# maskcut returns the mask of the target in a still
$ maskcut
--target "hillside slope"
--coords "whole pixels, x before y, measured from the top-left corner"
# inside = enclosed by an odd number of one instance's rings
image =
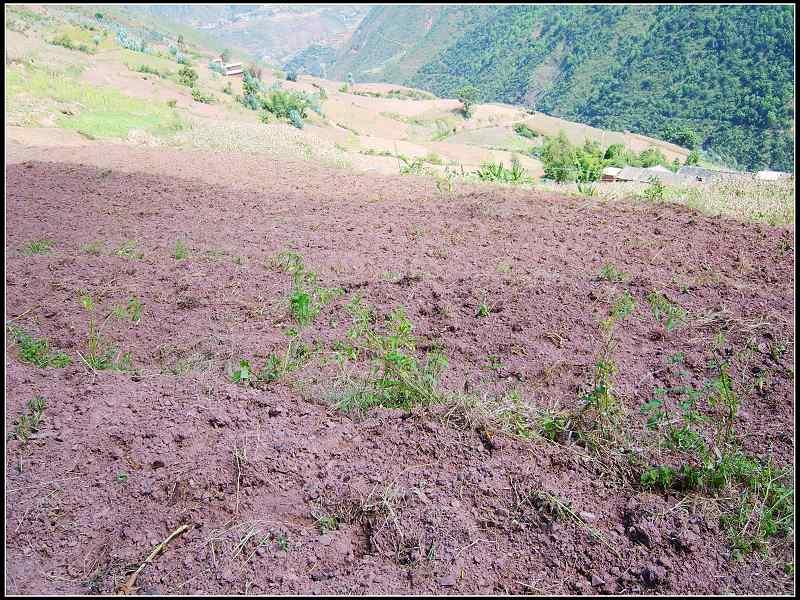
[[[206,31],[224,45],[241,49],[267,62],[280,65],[293,55],[314,44],[337,46],[346,40],[369,9],[369,5],[318,5],[296,4],[242,5],[131,5],[130,9],[161,18],[168,18]]]
[[[357,80],[379,78],[424,89],[449,97],[466,82],[478,86],[486,100],[528,104],[551,114],[611,129],[624,129],[671,139],[682,129],[696,133],[703,148],[735,167],[793,170],[793,102],[794,8],[787,6],[512,6],[470,7],[378,7],[371,10],[334,66],[336,74],[352,71]],[[402,53],[389,47],[384,38],[403,39]],[[451,35],[432,34],[446,29]]]

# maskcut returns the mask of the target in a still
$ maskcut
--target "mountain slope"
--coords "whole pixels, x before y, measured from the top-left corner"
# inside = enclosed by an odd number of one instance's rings
[[[297,53],[314,44],[326,46],[338,46],[347,39],[369,9],[369,5],[318,5],[296,4],[230,5],[193,5],[131,5],[131,9],[159,17],[168,18],[205,31],[227,46],[241,49],[267,62],[280,65]]]
[[[492,10],[491,6],[412,6],[397,5],[393,6],[378,6],[371,9],[346,45],[341,48],[331,72],[332,76],[343,79],[351,72],[357,81],[387,81],[400,83],[409,78],[424,65],[474,27],[483,23]]]
[[[450,97],[467,82],[480,88],[484,100],[528,104],[552,114],[606,128],[623,129],[670,138],[669,130],[687,129],[698,135],[704,149],[737,167],[793,170],[793,129],[794,8],[787,6],[511,6],[469,7],[374,7],[353,35],[352,44],[341,53],[333,70],[339,76],[351,70],[358,81],[380,79],[426,89]],[[402,50],[390,47],[387,39],[403,40]],[[433,36],[434,30],[451,34]]]

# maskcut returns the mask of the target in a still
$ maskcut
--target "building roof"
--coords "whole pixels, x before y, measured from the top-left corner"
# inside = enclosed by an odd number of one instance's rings
[[[790,174],[785,172],[780,172],[768,170],[764,170],[756,172],[755,177],[758,179],[764,180],[775,181],[784,178],[790,177]]]
[[[634,181],[646,183],[655,177],[663,183],[674,185],[683,185],[690,181],[690,179],[679,174],[674,173],[662,167],[658,168],[653,167],[645,168],[626,166],[616,176],[617,180],[626,181]]]
[[[708,181],[716,179],[729,177],[744,176],[745,174],[740,172],[728,170],[715,170],[694,166],[683,166],[678,170],[678,174],[697,181]]]
[[[639,167],[625,166],[616,175],[618,180],[629,181],[641,181],[643,169]]]

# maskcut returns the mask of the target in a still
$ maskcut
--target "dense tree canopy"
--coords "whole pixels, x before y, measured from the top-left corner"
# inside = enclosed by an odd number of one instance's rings
[[[417,71],[406,83],[452,97],[465,83],[479,87],[485,100],[533,104],[545,112],[609,129],[633,131],[666,139],[691,149],[702,148],[738,168],[793,170],[794,36],[794,6],[706,6],[690,5],[634,6],[498,6],[482,27],[473,28]]]

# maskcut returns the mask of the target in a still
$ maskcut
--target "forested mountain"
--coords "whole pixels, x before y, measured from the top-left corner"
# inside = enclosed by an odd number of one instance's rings
[[[526,104],[549,113],[604,128],[640,132],[686,145],[695,137],[707,152],[736,167],[794,170],[794,6],[700,6],[694,5],[566,6],[508,5],[502,6],[373,6],[347,45],[341,49],[331,73],[341,77],[351,71],[357,81],[387,81],[419,87],[447,97],[467,83],[479,88],[483,100]]]

